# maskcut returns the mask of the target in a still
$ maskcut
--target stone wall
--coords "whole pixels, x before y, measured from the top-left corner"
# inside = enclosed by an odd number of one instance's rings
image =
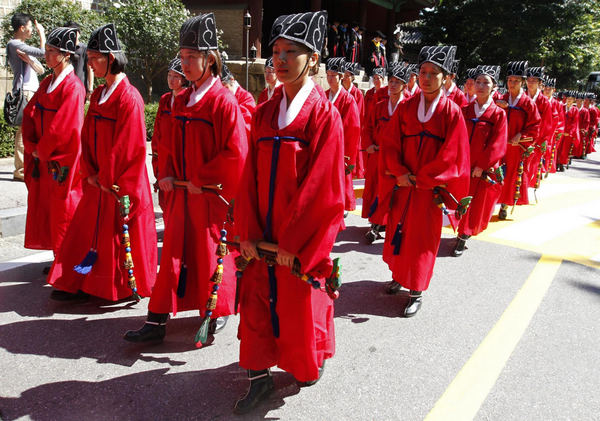
[[[214,12],[217,28],[223,31],[222,36],[222,40],[227,46],[226,51],[229,57],[233,59],[238,59],[245,56],[245,46],[242,46],[244,37],[243,30],[243,16],[247,5],[245,4],[215,6],[215,5],[205,8],[194,6],[189,7],[192,15],[196,15],[203,13]]]

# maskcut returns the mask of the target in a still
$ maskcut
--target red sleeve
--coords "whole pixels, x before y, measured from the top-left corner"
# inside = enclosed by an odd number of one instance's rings
[[[525,102],[524,107],[527,117],[524,126],[520,132],[522,137],[531,137],[534,139],[536,139],[539,133],[540,128],[541,118],[536,106],[530,99],[529,101]],[[523,95],[527,95],[524,92]]]
[[[171,99],[166,97],[170,96],[167,94],[162,96],[159,102],[159,106],[156,114],[155,119],[152,138],[151,142],[153,174],[158,181],[159,178],[159,153],[160,145],[165,141],[161,137],[163,114],[165,110],[167,101]]]
[[[346,98],[346,101],[343,112],[343,123],[344,143],[344,160],[349,165],[356,165],[356,161],[359,141],[360,141],[360,117],[358,108],[356,103],[352,96],[348,94]],[[347,161],[345,157],[350,157]]]
[[[401,164],[402,160],[401,142],[402,134],[400,116],[411,111],[407,105],[412,101],[399,104],[397,110],[389,121],[385,130],[380,140],[380,165],[379,165],[381,176],[386,179],[391,177],[385,174],[388,172],[397,177],[409,173],[409,171],[405,166]]]
[[[35,113],[35,105],[40,92],[41,92],[43,86],[42,85],[29,101],[24,109],[21,127],[25,153],[30,154],[37,148],[38,139],[36,132],[36,125],[34,117]]]
[[[549,101],[543,101],[538,108],[539,113],[541,118],[540,123],[539,134],[536,142],[539,146],[544,142],[548,142],[553,135],[553,126],[552,109],[551,105]]]
[[[473,167],[476,166],[484,170],[486,170],[493,166],[505,155],[507,146],[507,120],[505,112],[498,107],[495,114],[496,120],[489,137],[484,150],[478,161],[472,164]]]

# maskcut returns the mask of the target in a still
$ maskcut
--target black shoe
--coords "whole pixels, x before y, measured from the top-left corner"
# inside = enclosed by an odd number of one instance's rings
[[[453,256],[458,257],[462,255],[465,248],[466,243],[467,239],[471,236],[462,235],[458,235],[455,247],[453,251]]]
[[[344,218],[346,218],[348,216],[349,212],[350,211],[345,210],[344,213]]]
[[[557,170],[560,172],[564,172],[565,170],[563,164],[559,164]]]
[[[228,319],[229,316],[226,316],[217,318],[211,320],[209,324],[209,334],[213,334],[213,335],[220,332],[226,326]]]
[[[82,292],[84,291],[79,291],[76,293],[71,293],[55,289],[51,292],[50,297],[52,300],[64,302],[83,302],[89,300],[89,294]]]
[[[49,274],[51,267],[52,266],[45,266],[42,271],[43,274],[45,275]]]
[[[402,286],[398,283],[396,281],[392,280],[387,284],[385,292],[390,295],[395,295],[399,294],[402,290]]]
[[[377,239],[378,235],[377,231],[376,233],[372,228],[370,229],[369,229],[365,235],[365,238],[366,244],[370,245],[371,244]]]
[[[501,204],[501,208],[499,212],[498,218],[501,220],[506,220],[507,216],[507,212],[508,206],[504,204]]]
[[[248,376],[250,380],[250,386],[245,396],[238,400],[235,405],[233,411],[234,413],[239,415],[248,413],[257,406],[260,402],[264,400],[271,394],[274,389],[273,379],[269,369],[256,371],[252,370],[248,370]]]
[[[420,309],[422,304],[422,297],[420,291],[412,291],[408,302],[404,310],[404,317],[409,318],[415,316]]]
[[[168,318],[168,314],[158,313],[154,313],[149,311],[147,320],[141,329],[134,331],[129,331],[124,334],[124,340],[135,343],[160,343],[163,341],[166,334],[166,323]]]
[[[324,371],[325,361],[324,359],[323,364],[318,370],[318,378],[312,381],[298,382],[299,387],[308,387],[312,386],[318,382],[322,376],[322,375]]]

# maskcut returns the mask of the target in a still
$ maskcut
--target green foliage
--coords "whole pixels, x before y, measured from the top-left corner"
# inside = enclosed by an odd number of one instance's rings
[[[158,102],[156,102],[145,104],[145,122],[147,134],[147,141],[151,141],[153,134],[154,128],[154,124],[159,105]]]
[[[80,2],[65,0],[24,0],[14,9],[14,13],[7,14],[2,20],[2,27],[4,46],[12,38],[13,32],[10,22],[12,15],[17,12],[29,14],[43,26],[47,34],[56,27],[64,26],[69,21],[75,21],[81,25],[81,39],[86,41],[94,28],[99,27],[103,19],[102,15],[97,12],[83,9]],[[33,36],[29,43],[32,45],[39,45],[39,36],[35,30]]]
[[[503,66],[510,60],[529,60],[532,66],[546,65],[546,72],[557,79],[558,88],[575,88],[578,80],[583,80],[589,72],[600,67],[600,13],[597,0],[531,0],[527,1],[507,0],[444,0],[439,6],[422,11],[424,44],[450,44],[457,45],[462,70],[481,64],[499,64]]]
[[[115,23],[120,40],[124,44],[129,63],[127,71],[136,74],[141,78],[147,89],[144,96],[146,101],[150,100],[152,93],[152,80],[159,75],[167,70],[169,61],[177,55],[179,43],[179,29],[181,25],[188,17],[189,13],[180,0],[119,0],[105,3],[106,20]]]
[[[15,134],[18,128],[9,125],[5,122],[3,113],[0,113],[0,158],[8,157],[13,156],[14,152],[14,148]]]

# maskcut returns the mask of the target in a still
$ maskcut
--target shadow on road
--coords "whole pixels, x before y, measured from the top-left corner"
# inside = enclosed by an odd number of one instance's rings
[[[29,389],[16,398],[0,397],[1,418],[6,421],[25,417],[34,421],[107,420],[212,420],[233,418],[232,409],[235,401],[244,394],[248,385],[245,373],[236,363],[214,369],[179,373],[169,373],[167,368],[141,372],[108,380],[92,382],[76,380],[50,383]],[[281,407],[285,404],[284,398],[297,394],[300,390],[292,376],[279,372],[273,372],[276,391],[252,413],[244,417],[235,417],[235,419],[254,420],[277,419],[267,416],[268,412]]]
[[[365,315],[379,316],[393,318],[397,318],[408,301],[408,291],[404,291],[400,294],[394,296],[386,294],[385,290],[387,282],[368,280],[364,280],[343,284],[340,290],[340,297],[335,303],[335,317],[350,319],[354,323],[363,323],[369,320]]]
[[[367,227],[361,226],[348,226],[345,230],[339,233],[336,239],[336,243],[331,251],[334,253],[343,253],[353,251],[367,254],[378,255],[382,255],[383,249],[383,240],[378,240],[374,243],[370,245],[365,243],[365,235],[367,231]]]

